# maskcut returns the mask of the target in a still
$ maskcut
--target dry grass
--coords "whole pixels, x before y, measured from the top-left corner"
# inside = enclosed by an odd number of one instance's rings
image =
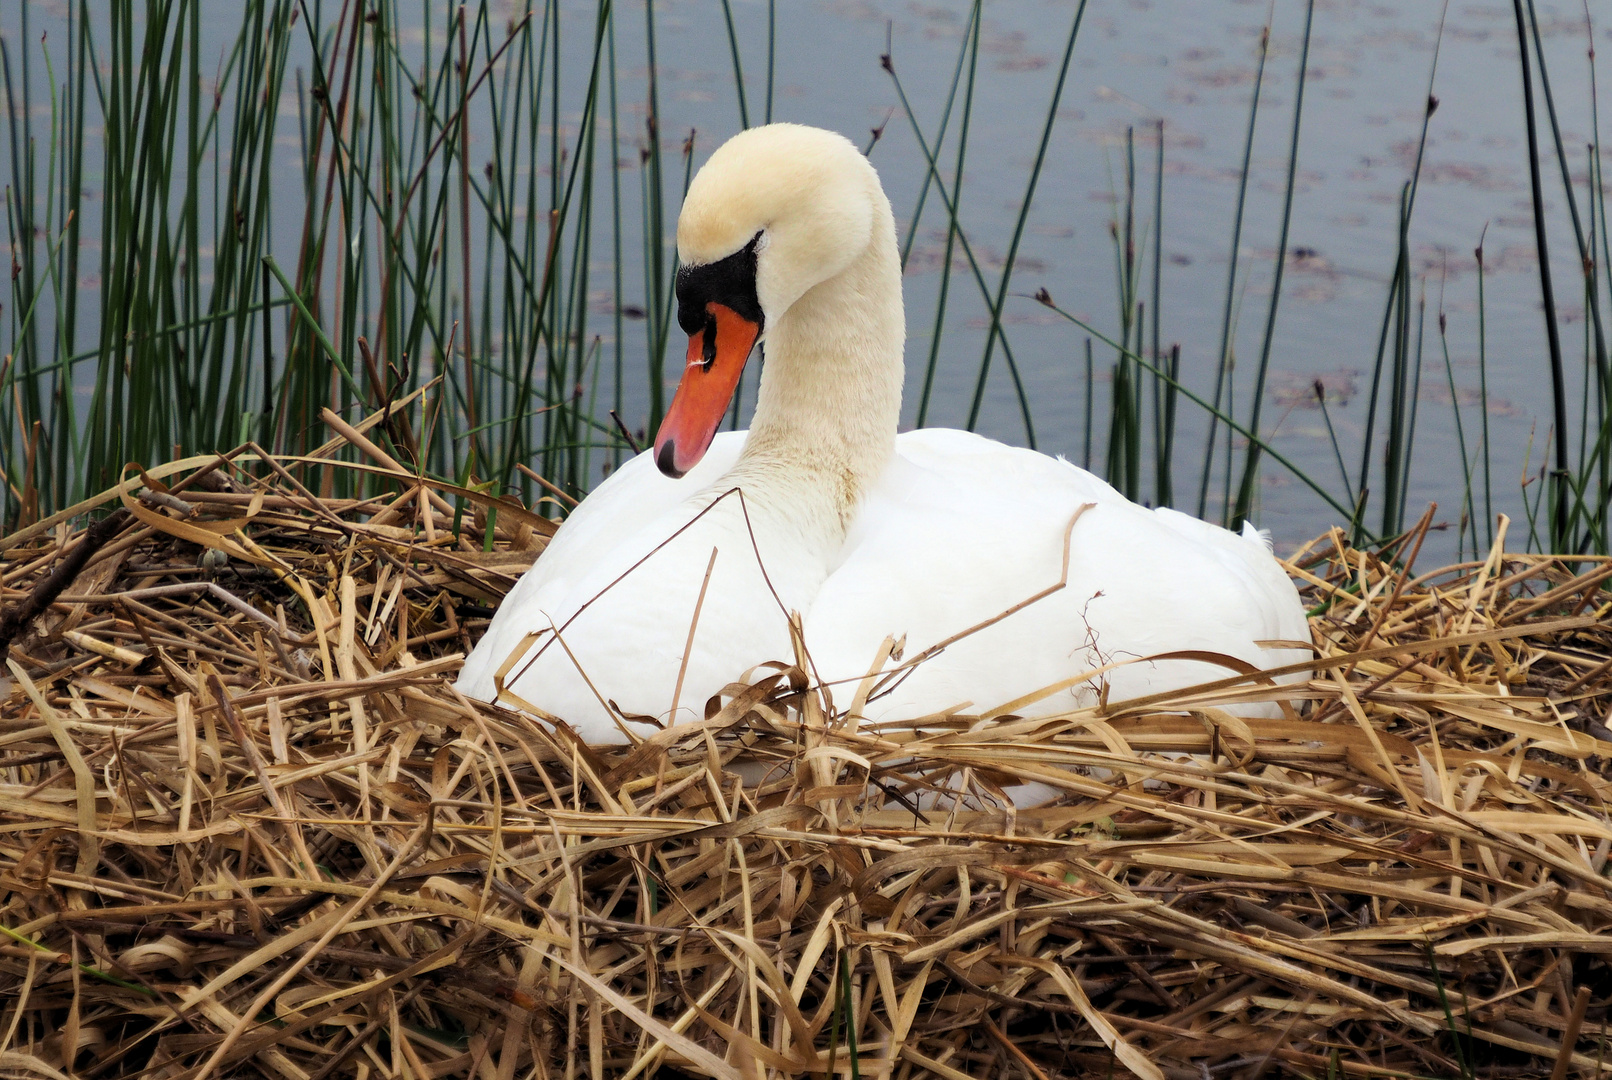
[[[505,507],[489,546],[480,509],[453,523],[455,489],[423,486],[374,450],[378,498],[361,504],[315,497],[327,465],[264,461],[247,450],[228,468],[197,458],[126,486],[127,514],[12,645],[0,740],[0,1073],[57,1076],[760,1076],[1553,1076],[1610,1071],[1608,738],[1610,562],[1507,555],[1422,576],[1323,536],[1292,565],[1324,610],[1311,621],[1321,656],[1294,718],[1247,724],[1220,709],[1260,689],[1238,684],[1035,722],[954,717],[905,731],[858,728],[787,667],[721,700],[709,718],[629,747],[593,749],[516,714],[463,700],[446,683],[493,601],[542,546],[546,523]],[[5,540],[4,600],[15,607],[90,537],[60,522]],[[1061,806],[1015,813],[967,796],[951,809],[913,810],[934,782],[983,793],[1024,778],[1064,788]],[[729,766],[739,754],[782,766],[748,789]]]

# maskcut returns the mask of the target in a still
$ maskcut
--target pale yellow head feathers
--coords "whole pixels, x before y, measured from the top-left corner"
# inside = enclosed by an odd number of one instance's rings
[[[743,131],[717,149],[692,181],[678,223],[678,251],[684,266],[715,262],[743,248],[758,232],[764,235],[758,248],[757,297],[771,324],[811,287],[844,271],[868,246],[881,207],[888,207],[873,167],[849,140],[836,133],[800,125],[779,123]]]

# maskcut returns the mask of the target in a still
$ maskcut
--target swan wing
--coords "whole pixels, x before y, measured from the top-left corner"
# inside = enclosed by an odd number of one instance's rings
[[[468,657],[455,686],[469,697],[491,701],[498,693],[493,678],[507,655],[531,634],[544,631],[572,616],[585,601],[610,582],[596,580],[604,575],[618,576],[684,522],[670,522],[684,504],[727,472],[738,458],[747,432],[718,433],[701,464],[676,481],[661,475],[648,451],[627,460],[572,511],[533,566],[524,574],[500,604],[484,637]]]
[[[1264,667],[1288,658],[1253,643],[1264,638],[1307,637],[1295,589],[1263,544],[1174,513],[1137,507],[1097,477],[1066,462],[961,432],[924,430],[901,435],[894,459],[858,515],[839,563],[817,596],[806,621],[807,643],[825,679],[842,681],[836,703],[847,703],[885,636],[905,637],[908,660],[1023,603],[1016,612],[945,647],[906,676],[892,692],[869,703],[868,716],[910,717],[961,706],[968,712],[982,712],[1106,664],[1187,648],[1220,653]],[[1106,686],[1111,701],[1224,676],[1230,672],[1207,662],[1140,662],[1078,682],[1020,711],[1047,713],[1088,703]],[[1062,588],[1064,538],[1070,536],[1069,574]]]

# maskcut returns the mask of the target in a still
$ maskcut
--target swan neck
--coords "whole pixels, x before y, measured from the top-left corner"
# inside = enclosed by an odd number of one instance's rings
[[[887,202],[867,250],[843,272],[812,287],[767,330],[756,410],[745,449],[736,471],[783,491],[799,510],[844,531],[861,497],[885,466],[893,452],[901,405],[904,329],[899,261]]]

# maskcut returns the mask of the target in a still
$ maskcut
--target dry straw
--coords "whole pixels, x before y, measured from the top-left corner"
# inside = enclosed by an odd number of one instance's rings
[[[420,480],[346,425],[320,455],[276,460],[252,448],[137,475],[101,500],[125,511],[94,531],[51,519],[4,540],[2,635],[12,635],[0,747],[0,1062],[5,1075],[203,1077],[1068,1076],[1567,1076],[1612,1071],[1607,739],[1612,561],[1507,554],[1415,576],[1412,541],[1381,557],[1322,536],[1289,563],[1311,597],[1317,656],[1289,719],[1244,722],[1224,707],[1270,693],[1247,679],[1035,721],[955,715],[893,729],[857,723],[853,689],[828,700],[789,662],[709,704],[706,718],[627,747],[587,748],[558,728],[460,698],[447,684],[487,613],[552,532],[540,517],[501,503],[489,537],[486,497]],[[1064,792],[1052,808],[1016,812],[993,805],[1001,788],[1028,780]],[[319,499],[322,470],[366,469],[373,499]],[[363,467],[325,460],[346,444],[368,455]],[[742,785],[735,759],[762,763]],[[965,792],[936,808],[935,786]]]

